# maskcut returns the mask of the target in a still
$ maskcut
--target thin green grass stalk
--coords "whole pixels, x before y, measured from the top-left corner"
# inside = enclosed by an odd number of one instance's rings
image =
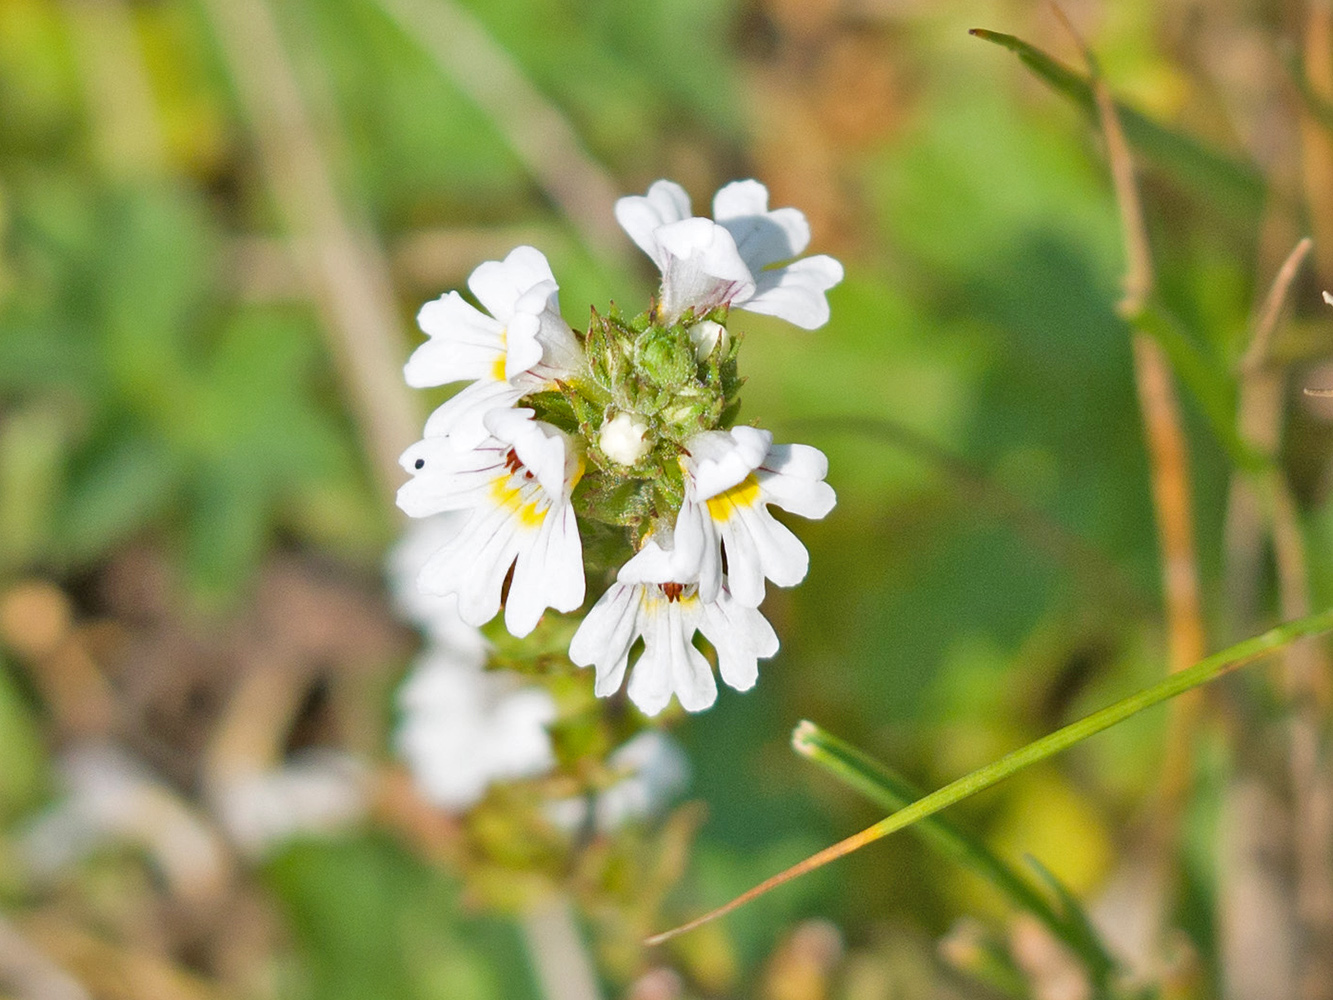
[[[898,811],[866,829],[810,857],[695,920],[647,939],[649,945],[661,943],[728,913],[785,882],[809,872],[936,813],[1141,712],[1303,639],[1333,630],[1333,608],[1290,622],[1219,652],[1101,710],[1068,725],[970,773]]]
[[[1066,912],[1062,914],[1026,878],[990,850],[979,839],[941,816],[932,816],[912,828],[927,843],[985,878],[1016,906],[1031,913],[1080,958],[1097,995],[1105,995],[1115,964],[1080,912],[1070,912],[1072,896],[1064,900]],[[792,735],[793,747],[804,756],[825,768],[835,777],[887,810],[902,809],[924,794],[879,761],[809,721],[800,722]],[[1075,901],[1072,910],[1080,909]]]

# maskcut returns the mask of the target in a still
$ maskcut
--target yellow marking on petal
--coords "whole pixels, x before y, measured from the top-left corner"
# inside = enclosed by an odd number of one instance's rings
[[[752,473],[737,485],[706,501],[712,520],[722,523],[728,521],[738,509],[752,507],[758,504],[760,489],[756,476]]]
[[[535,529],[543,524],[549,509],[549,505],[540,505],[536,500],[520,508],[518,512],[518,518],[523,527],[530,529]]]
[[[502,382],[507,380],[506,372],[507,360],[507,329],[501,331],[500,336],[500,352],[492,364],[491,377],[496,381]]]
[[[543,524],[550,506],[542,504],[538,498],[525,504],[522,497],[522,488],[511,485],[512,477],[507,474],[492,481],[491,495],[496,504],[517,519],[522,527],[532,529],[539,527]]]

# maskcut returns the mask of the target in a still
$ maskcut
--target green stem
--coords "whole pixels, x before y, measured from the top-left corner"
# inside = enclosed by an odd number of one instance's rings
[[[785,882],[813,870],[936,813],[1078,743],[1142,711],[1217,678],[1230,671],[1286,647],[1292,642],[1333,630],[1333,608],[1283,625],[1219,652],[1093,714],[1068,725],[962,777],[866,829],[810,857],[703,916],[677,928],[648,938],[646,944],[658,944],[729,912]]]

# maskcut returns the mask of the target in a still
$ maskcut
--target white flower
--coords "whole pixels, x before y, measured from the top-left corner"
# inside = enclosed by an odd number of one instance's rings
[[[672,181],[658,180],[645,195],[620,198],[614,208],[617,219],[636,244],[652,258],[663,275],[659,309],[669,322],[690,308],[698,318],[723,304],[778,317],[806,329],[817,329],[830,318],[826,292],[843,279],[843,267],[825,254],[794,260],[808,245],[811,231],[803,214],[795,208],[768,209],[768,190],[755,180],[736,181],[718,190],[713,203],[714,221],[693,217],[688,193]]]
[[[429,559],[419,575],[419,585],[426,594],[458,594],[458,613],[469,625],[480,626],[498,613],[505,576],[514,569],[505,609],[505,625],[515,637],[530,634],[547,606],[566,613],[583,604],[584,584],[581,542],[570,495],[585,466],[580,443],[556,427],[534,420],[530,408],[490,412],[484,422],[491,435],[472,451],[458,452],[447,440],[428,437],[405,451],[401,463],[414,477],[398,491],[398,505],[413,518],[454,510],[469,511],[467,521],[454,537]]]
[[[456,537],[469,520],[465,511],[449,511],[413,521],[390,553],[387,562],[389,588],[395,608],[401,617],[423,631],[435,649],[448,651],[460,661],[479,668],[485,664],[490,645],[477,628],[464,622],[459,612],[457,594],[426,594],[419,586],[420,574],[433,556]]]
[[[568,831],[576,830],[587,822],[591,803],[593,825],[599,832],[610,833],[631,821],[647,818],[663,809],[688,783],[689,765],[684,753],[676,742],[666,733],[656,729],[648,729],[637,734],[610,754],[606,762],[607,769],[616,777],[613,783],[589,797],[571,797],[550,802],[545,812],[556,825]]]
[[[677,518],[672,569],[682,578],[696,571],[701,601],[712,601],[722,588],[722,550],[726,552],[728,586],[735,601],[755,608],[763,601],[765,577],[779,586],[792,587],[805,578],[809,563],[808,551],[795,535],[768,512],[769,504],[807,518],[824,518],[837,502],[833,489],[824,482],[828,467],[824,454],[809,445],[773,445],[770,432],[740,425],[727,432],[709,430],[686,441],[687,458],[681,460],[686,472],[685,499]]]
[[[701,632],[716,650],[722,679],[736,690],[746,691],[757,681],[758,659],[774,656],[779,646],[777,636],[762,614],[733,600],[724,579],[713,601],[702,601],[696,583],[674,580],[673,554],[650,537],[640,552],[622,567],[616,580],[588,614],[571,641],[569,657],[578,666],[596,665],[595,693],[606,697],[618,691],[624,681],[630,649],[641,635],[645,646],[633,669],[628,688],[629,696],[646,715],[657,715],[675,695],[686,710],[697,713],[716,701],[717,689],[710,664],[692,642],[695,632]]]
[[[429,654],[422,659],[399,692],[402,722],[395,734],[395,747],[407,763],[425,798],[450,811],[465,810],[481,799],[490,783],[539,776],[549,771],[555,763],[547,727],[556,719],[556,705],[547,690],[522,684],[520,676],[506,672],[489,672],[456,663],[451,657]]]
[[[626,466],[634,466],[647,454],[652,446],[646,437],[649,425],[641,416],[622,411],[602,425],[598,435],[598,446],[605,455],[614,461]]]
[[[436,410],[426,422],[426,437],[449,436],[460,450],[474,447],[487,436],[483,418],[490,410],[512,407],[520,398],[581,367],[582,351],[571,329],[560,316],[557,285],[545,256],[533,247],[520,246],[501,261],[487,261],[475,269],[467,281],[470,289],[492,316],[484,315],[454,291],[424,305],[418,315],[419,326],[431,338],[415,350],[404,368],[407,384],[419,388],[472,379],[470,384]]]

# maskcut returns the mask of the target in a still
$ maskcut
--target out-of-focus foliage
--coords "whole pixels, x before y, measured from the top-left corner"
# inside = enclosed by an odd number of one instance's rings
[[[1152,500],[1127,325],[1115,312],[1124,255],[1102,149],[1083,111],[966,29],[984,23],[1079,62],[1059,23],[1041,5],[760,0],[468,0],[468,10],[626,194],[663,175],[682,181],[700,206],[723,181],[754,175],[811,218],[815,245],[848,263],[829,326],[812,334],[746,315],[742,417],[826,450],[840,505],[825,522],[793,524],[812,554],[809,579],[765,603],[784,644],[753,690],[675,724],[693,765],[692,806],[622,841],[581,843],[580,868],[476,814],[470,825],[377,800],[364,830],[291,846],[259,862],[226,845],[217,864],[180,877],[150,846],[104,847],[47,878],[19,863],[35,821],[58,804],[70,748],[117,744],[149,764],[160,796],[226,844],[214,781],[250,737],[281,761],[333,748],[387,773],[391,696],[407,648],[384,611],[379,561],[397,531],[323,302],[284,240],[284,215],[210,3],[199,0],[2,0],[0,26],[0,920],[103,997],[209,997],[512,999],[539,993],[511,906],[567,878],[610,995],[801,1000],[985,995],[960,972],[994,962],[995,979],[1036,997],[1042,942],[977,878],[906,839],[876,846],[662,951],[641,950],[637,936],[716,904],[879,815],[790,754],[790,727],[807,716],[932,788],[1160,674],[1165,657]],[[1162,305],[1213,397],[1182,387],[1210,647],[1251,632],[1280,615],[1269,541],[1236,511],[1233,472],[1208,406],[1237,407],[1238,367],[1264,287],[1307,224],[1333,237],[1311,124],[1285,75],[1283,45],[1301,43],[1316,5],[1182,2],[1074,9],[1112,89],[1149,122],[1142,177]],[[415,309],[518,241],[537,241],[552,259],[567,319],[580,326],[591,303],[646,301],[655,277],[629,246],[590,246],[516,154],[514,140],[377,0],[261,0],[274,16],[342,202],[371,223],[394,283],[405,358]],[[1180,928],[1177,995],[1207,997],[1238,970],[1226,944],[1256,930],[1243,905],[1266,816],[1285,814],[1285,695],[1274,674],[1229,683],[1205,716],[1183,810],[1171,926]],[[1134,721],[959,808],[953,818],[1018,870],[1030,853],[1094,913],[1112,913],[1145,869],[1140,826],[1156,801],[1166,716]],[[1333,285],[1332,246],[1320,246],[1274,347],[1280,466],[1291,478],[1318,608],[1333,599],[1333,505],[1329,501],[1330,408],[1298,389],[1333,382],[1319,288]],[[604,751],[618,718],[572,726],[560,759],[571,772]],[[589,677],[561,679],[566,712],[589,712]],[[1235,170],[1201,169],[1171,135]],[[485,865],[518,847],[530,853],[499,875]],[[265,731],[265,707],[290,725]],[[62,597],[31,599],[34,580]]]

